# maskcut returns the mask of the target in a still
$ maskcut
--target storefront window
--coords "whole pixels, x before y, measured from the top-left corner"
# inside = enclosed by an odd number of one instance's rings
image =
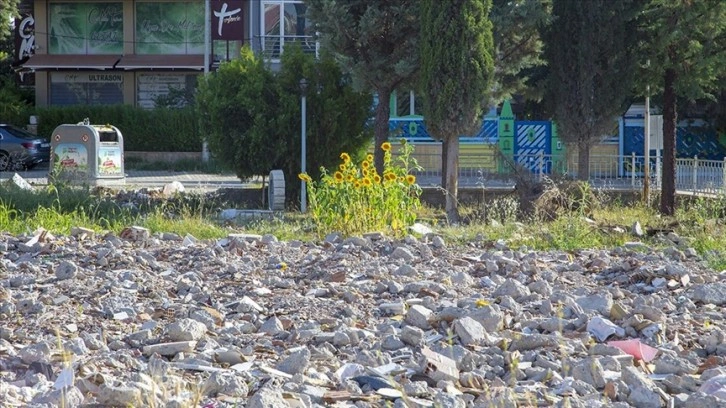
[[[200,1],[193,2],[136,2],[135,48],[136,54],[204,54],[204,2]]]
[[[123,73],[95,72],[91,73],[85,72],[74,72],[70,73],[56,72],[52,72],[50,76],[50,105],[100,105],[123,104],[123,94],[122,90],[123,80]]]
[[[137,106],[144,108],[151,109],[157,107],[159,102],[163,102],[163,105],[177,107],[184,106],[187,101],[187,94],[194,91],[197,79],[197,74],[152,73],[148,74],[140,73],[136,75],[137,97]]]
[[[50,3],[49,8],[49,46],[48,53],[53,54],[77,54],[82,55],[119,54],[123,53],[123,7],[121,2],[113,3]]]

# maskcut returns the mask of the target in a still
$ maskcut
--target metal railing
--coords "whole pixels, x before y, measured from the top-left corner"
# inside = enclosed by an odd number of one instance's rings
[[[296,43],[301,45],[303,52],[315,55],[316,59],[319,57],[320,45],[315,36],[309,35],[310,36],[288,35],[283,36],[265,35],[257,36],[259,43],[259,48],[263,57],[264,58],[270,60],[279,60],[281,55],[284,51],[285,47]]]
[[[560,155],[542,154],[516,155],[512,158],[505,158],[496,150],[474,154],[460,153],[459,158],[459,177],[461,185],[476,185],[513,186],[516,179],[514,172],[528,172],[540,179],[554,175],[577,178],[579,172],[577,158],[569,159]],[[644,156],[632,155],[590,155],[589,181],[595,188],[632,189],[642,188],[646,164]],[[679,192],[695,194],[726,194],[726,160],[704,160],[695,158],[680,158],[676,160],[676,188]],[[420,180],[429,184],[439,184],[441,177],[441,154],[439,149],[423,153],[415,152],[413,156],[424,169],[415,173]],[[662,161],[658,158],[651,156],[649,166],[650,185],[653,190],[661,189]]]

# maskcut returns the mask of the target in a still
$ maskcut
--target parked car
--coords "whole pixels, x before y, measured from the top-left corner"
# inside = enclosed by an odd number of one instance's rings
[[[41,163],[49,162],[50,158],[50,144],[48,139],[36,136],[29,132],[11,125],[4,124],[0,124],[0,171],[19,169],[30,169]]]

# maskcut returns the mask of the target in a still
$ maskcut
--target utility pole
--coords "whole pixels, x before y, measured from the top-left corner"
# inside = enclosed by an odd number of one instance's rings
[[[203,71],[205,76],[209,74],[211,45],[211,23],[210,0],[205,0],[204,7],[205,7],[204,38],[204,64]],[[202,161],[206,163],[209,161],[209,150],[207,141],[205,137],[203,140],[202,153]]]
[[[646,91],[644,121],[644,168],[643,195],[643,201],[648,207],[650,204],[650,132],[650,100],[649,96],[650,90],[649,84],[646,89]]]

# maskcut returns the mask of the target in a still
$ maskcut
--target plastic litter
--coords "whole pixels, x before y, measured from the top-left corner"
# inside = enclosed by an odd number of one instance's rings
[[[618,348],[637,359],[642,360],[647,363],[653,360],[660,350],[643,343],[637,339],[629,339],[631,340],[613,341],[609,341],[607,344]]]

